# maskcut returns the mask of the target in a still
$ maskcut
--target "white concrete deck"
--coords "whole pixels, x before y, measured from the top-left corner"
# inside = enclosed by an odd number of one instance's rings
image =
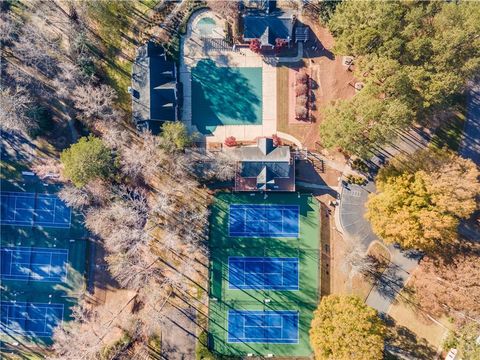
[[[211,37],[218,39],[224,39],[224,31],[225,21],[209,10],[201,10],[192,16],[187,27],[187,34],[181,38],[180,67],[180,80],[183,84],[184,101],[183,105],[182,118],[191,131],[198,131],[192,123],[192,105],[191,70],[201,59],[211,59],[220,67],[262,67],[262,125],[232,125],[218,126],[212,135],[205,137],[206,142],[224,142],[225,138],[233,136],[240,141],[252,140],[257,137],[264,136],[270,136],[277,133],[277,90],[276,85],[277,74],[274,57],[272,64],[266,63],[261,56],[246,48],[242,48],[235,51],[220,48],[218,49],[207,48],[196,26],[199,20],[204,17],[213,18],[218,24],[213,30]]]

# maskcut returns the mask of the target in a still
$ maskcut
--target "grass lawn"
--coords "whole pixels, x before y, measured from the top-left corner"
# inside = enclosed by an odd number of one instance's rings
[[[397,345],[412,355],[421,359],[431,359],[435,358],[436,351],[441,346],[444,339],[449,331],[445,328],[449,326],[448,322],[445,318],[440,319],[441,325],[434,322],[427,322],[421,319],[419,314],[409,305],[403,301],[399,301],[391,307],[388,315],[395,321],[388,327],[391,334],[391,339],[389,343]],[[401,299],[400,295],[397,299]]]
[[[389,266],[391,257],[389,251],[383,246],[379,243],[375,242],[368,250],[367,254],[373,257],[376,264],[375,269],[378,274],[382,274]],[[367,298],[373,286],[374,286],[373,279],[366,276],[362,274],[358,274],[353,277],[352,282],[352,292],[364,300]]]
[[[244,356],[249,353],[264,355],[271,353],[277,356],[311,356],[308,333],[313,311],[317,305],[319,290],[319,203],[310,195],[301,195],[299,199],[297,194],[269,194],[266,200],[262,194],[237,194],[221,193],[216,197],[212,210],[210,230],[210,249],[211,253],[209,319],[210,343],[214,352],[225,355]],[[299,205],[300,234],[298,238],[229,237],[229,204]],[[229,289],[228,256],[269,257],[281,257],[298,258],[299,280],[299,290],[247,290]],[[246,342],[228,343],[228,310],[285,311],[299,311],[298,332],[298,344]],[[270,298],[268,303],[263,301]]]
[[[119,97],[118,102],[119,106],[127,112],[131,111],[130,96],[126,90],[131,83],[131,72],[132,64],[137,46],[138,35],[133,30],[135,27],[142,28],[146,27],[150,20],[147,15],[160,1],[158,0],[143,0],[141,1],[132,1],[128,2],[117,1],[93,2],[89,4],[89,13],[90,19],[95,25],[96,31],[101,41],[103,48],[96,51],[100,57],[102,68],[108,84],[116,90]]]

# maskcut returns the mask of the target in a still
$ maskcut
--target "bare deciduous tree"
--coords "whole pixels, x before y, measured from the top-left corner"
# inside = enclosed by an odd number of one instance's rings
[[[64,61],[58,63],[59,71],[56,76],[52,83],[56,90],[56,95],[61,98],[65,99],[69,99],[76,90],[77,87],[82,83],[83,77],[81,71],[78,66],[70,62]]]
[[[218,13],[221,17],[226,18],[231,21],[239,12],[239,7],[238,9],[239,4],[237,1],[219,0],[208,0],[207,3],[208,7],[210,7],[214,12]]]
[[[371,272],[374,266],[374,262],[372,258],[367,255],[365,246],[361,243],[360,239],[356,238],[349,237],[345,237],[344,240],[346,244],[345,250],[345,254],[342,259],[341,270],[349,276],[350,282],[356,274],[365,274]]]
[[[110,123],[105,123],[103,127],[99,129],[102,133],[102,138],[105,145],[112,149],[122,149],[128,146],[132,139],[131,138],[130,133],[126,130],[121,129],[114,124]]]
[[[3,44],[8,43],[14,40],[16,35],[19,30],[19,24],[9,16],[10,14],[6,12],[2,12],[0,15],[0,41]]]
[[[58,194],[61,199],[69,206],[76,209],[82,209],[91,204],[92,200],[88,192],[84,189],[69,185],[67,185],[62,188]]]
[[[89,124],[93,124],[97,121],[110,121],[115,119],[118,115],[114,107],[114,103],[117,98],[117,96],[114,89],[106,85],[95,86],[91,84],[81,85],[76,87],[72,95],[75,106],[81,113],[81,117]]]
[[[93,307],[85,302],[85,300],[81,300],[77,306],[73,307],[73,316],[75,321],[64,322],[55,329],[53,338],[54,342],[52,346],[55,354],[48,358],[52,360],[69,359],[76,359],[95,360],[99,358],[102,350],[110,344],[106,340],[109,334],[116,329],[122,332],[135,333],[136,323],[136,318],[130,311],[131,307],[129,306],[134,298],[132,298],[125,304],[119,304],[116,307],[100,306]]]
[[[37,124],[26,114],[28,107],[32,102],[32,100],[24,89],[20,88],[12,89],[0,88],[0,126],[2,130],[9,132],[17,132],[26,133],[37,128]]]
[[[227,180],[231,180],[235,175],[238,158],[233,151],[222,151],[215,157],[215,161],[214,172],[216,178],[221,181]]]
[[[130,251],[125,253],[112,253],[106,258],[109,265],[109,270],[114,278],[119,282],[119,284],[126,288],[137,290],[137,291],[145,287],[149,282],[153,280],[158,282],[165,278],[160,267],[159,257],[152,253],[149,247],[145,246],[137,247],[137,251],[134,253]]]
[[[135,142],[123,147],[121,154],[121,169],[125,174],[134,178],[141,177],[145,179],[149,179],[155,175],[159,170],[161,162],[167,158],[160,148],[160,141],[158,137],[153,135],[149,132],[142,132],[139,142]]]

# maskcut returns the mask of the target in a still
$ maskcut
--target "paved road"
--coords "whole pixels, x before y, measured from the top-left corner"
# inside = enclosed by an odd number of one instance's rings
[[[365,205],[369,194],[375,192],[375,186],[373,182],[369,182],[366,186],[362,186],[351,184],[343,184],[340,195],[340,203],[337,210],[336,215],[337,226],[344,235],[344,236],[356,239],[361,242],[366,250],[373,241],[378,240],[377,236],[373,233],[370,223],[364,217],[366,210]],[[392,257],[390,267],[384,272],[383,276],[379,279],[367,298],[366,303],[374,308],[381,313],[387,314],[398,293],[403,287],[410,274],[417,265],[419,259],[417,254],[408,252],[401,251],[392,246],[388,247]]]
[[[472,85],[472,86],[467,99],[467,117],[464,129],[464,136],[460,152],[463,157],[472,159],[480,167],[480,83]]]

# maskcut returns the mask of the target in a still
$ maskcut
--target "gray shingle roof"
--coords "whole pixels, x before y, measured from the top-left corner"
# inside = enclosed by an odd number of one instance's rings
[[[238,158],[243,162],[290,162],[290,148],[287,146],[282,146],[274,147],[273,143],[273,139],[267,138],[259,138],[256,146],[247,146],[238,148],[234,150]]]
[[[132,87],[133,91],[132,98],[132,109],[134,121],[139,125],[148,126],[152,131],[158,132],[159,124],[151,126],[153,122],[173,121],[177,120],[177,83],[176,68],[174,63],[167,60],[164,48],[152,42],[149,42],[138,49],[137,56],[133,65],[132,74]]]
[[[244,39],[260,39],[261,44],[274,46],[276,38],[285,39],[292,39],[293,35],[294,19],[294,11],[276,11],[266,15],[264,12],[252,11],[244,15]]]

